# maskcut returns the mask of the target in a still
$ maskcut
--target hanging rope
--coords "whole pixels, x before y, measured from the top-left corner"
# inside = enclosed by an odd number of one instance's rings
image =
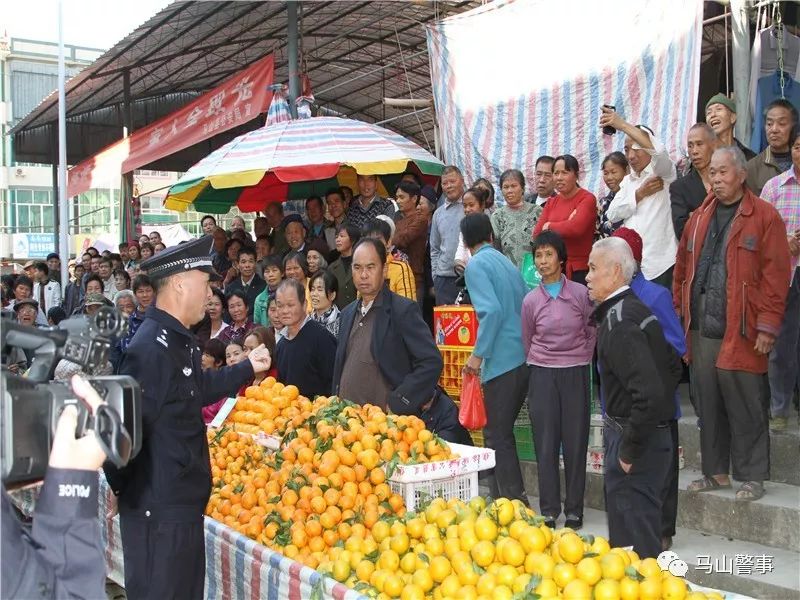
[[[403,68],[410,98],[414,100],[414,96],[404,57],[403,51],[396,25],[395,26],[395,34],[401,61],[401,64]],[[428,150],[433,153],[425,130],[422,125],[419,115],[419,111],[415,111],[414,114]]]
[[[778,60],[779,82],[781,93],[781,98],[785,100],[785,88],[784,65],[783,47],[784,37],[784,25],[783,25],[781,12],[778,1],[776,0],[773,6],[773,17],[778,43]]]

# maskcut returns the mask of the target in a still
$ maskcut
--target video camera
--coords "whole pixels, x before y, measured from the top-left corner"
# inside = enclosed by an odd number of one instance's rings
[[[87,430],[94,430],[96,438],[110,461],[120,468],[138,453],[141,447],[141,390],[136,380],[129,376],[91,376],[86,378],[106,403],[92,415],[87,405],[73,393],[70,382],[50,382],[59,360],[65,359],[80,366],[89,376],[106,364],[113,340],[125,334],[127,323],[114,308],[102,307],[94,316],[78,316],[62,321],[57,328],[34,328],[6,320],[2,320],[0,340],[4,357],[12,346],[34,354],[31,365],[25,376],[14,375],[4,367],[0,376],[3,391],[0,400],[0,473],[4,484],[26,483],[42,479],[46,471],[55,428],[64,406],[73,405],[78,409],[78,425],[75,435],[80,438]]]

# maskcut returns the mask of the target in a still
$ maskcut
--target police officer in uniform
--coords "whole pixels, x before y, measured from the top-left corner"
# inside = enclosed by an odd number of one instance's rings
[[[249,360],[219,371],[202,371],[201,352],[190,328],[204,317],[210,295],[209,279],[220,279],[212,266],[212,238],[208,236],[167,250],[141,263],[153,283],[157,301],[147,309],[145,319],[123,356],[119,372],[136,377],[142,388],[142,447],[138,456],[122,471],[105,464],[105,470],[109,485],[117,497],[123,547],[126,595],[131,599],[201,598],[204,591],[205,565],[203,514],[210,495],[211,479],[206,429],[200,409],[224,396],[232,396],[258,371],[267,371],[272,363],[269,353],[263,345],[250,352]]]

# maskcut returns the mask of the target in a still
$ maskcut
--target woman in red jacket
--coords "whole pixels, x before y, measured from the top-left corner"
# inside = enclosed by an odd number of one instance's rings
[[[585,278],[588,271],[588,259],[592,247],[597,211],[596,197],[578,185],[579,163],[575,157],[567,154],[555,158],[554,169],[555,190],[559,193],[547,202],[541,215],[533,231],[533,239],[542,231],[551,230],[559,234],[566,244],[568,258],[566,264],[565,274],[571,280],[585,285]]]

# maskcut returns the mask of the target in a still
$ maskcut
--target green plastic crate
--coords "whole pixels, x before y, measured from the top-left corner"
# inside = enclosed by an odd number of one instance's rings
[[[530,428],[531,424],[527,398],[523,403],[519,412],[515,420],[514,427],[526,427]]]
[[[515,425],[513,430],[516,442],[516,448],[519,459],[527,461],[536,461],[536,456],[534,445],[532,427],[529,425],[525,426]]]

